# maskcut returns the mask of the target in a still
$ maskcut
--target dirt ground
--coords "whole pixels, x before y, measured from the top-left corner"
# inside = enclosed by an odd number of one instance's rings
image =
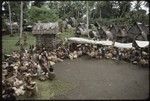
[[[72,90],[64,94],[57,96],[56,96],[52,99],[147,99],[149,96],[149,68],[143,68],[123,61],[119,63],[117,63],[113,60],[109,60],[101,59],[103,60],[90,59],[87,57],[83,57],[73,60],[66,60],[63,62],[57,63],[54,68],[55,68],[56,75],[60,80],[64,80],[65,81],[70,82],[76,85],[76,87]]]

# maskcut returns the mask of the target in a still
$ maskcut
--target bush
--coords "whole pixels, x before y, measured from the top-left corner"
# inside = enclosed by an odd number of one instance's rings
[[[45,7],[37,8],[39,7],[32,6],[34,7],[30,7],[32,8],[28,10],[28,17],[29,21],[31,21],[33,23],[37,23],[38,21],[45,22],[54,22],[58,20],[59,18],[57,10],[53,9],[49,9]]]

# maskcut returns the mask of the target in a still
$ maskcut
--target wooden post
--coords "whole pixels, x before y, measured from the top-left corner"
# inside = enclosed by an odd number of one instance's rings
[[[8,0],[8,4],[9,14],[9,19],[10,27],[11,35],[9,36],[13,36],[12,29],[12,24],[11,15],[11,11],[10,2]]]
[[[88,7],[89,9],[88,4],[88,0],[87,2],[87,8],[86,6],[87,10],[87,29],[88,31],[89,21],[89,15],[88,17],[89,14]]]
[[[102,21],[101,12],[101,8],[100,11],[100,21]]]
[[[22,35],[22,31],[23,27],[22,29],[23,21],[23,1],[21,1],[21,7],[20,5],[21,10],[20,15],[20,36],[19,41],[20,39],[20,45],[21,43]]]

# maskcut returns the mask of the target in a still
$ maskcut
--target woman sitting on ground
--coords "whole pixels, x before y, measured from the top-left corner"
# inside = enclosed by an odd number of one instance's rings
[[[25,88],[27,96],[34,96],[37,92],[37,87],[36,82],[33,82],[31,76],[29,74],[26,78]]]
[[[49,69],[49,71],[48,76],[50,80],[52,80],[56,77],[53,67],[52,69],[52,65]]]

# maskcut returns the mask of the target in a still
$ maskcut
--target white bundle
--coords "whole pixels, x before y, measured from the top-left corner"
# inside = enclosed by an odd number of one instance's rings
[[[143,48],[148,46],[149,45],[149,41],[139,41],[137,40],[135,41],[139,47]]]
[[[108,40],[96,41],[88,39],[75,37],[68,38],[69,41],[71,41],[79,43],[84,43],[97,44],[108,45],[112,45],[113,43],[113,42]]]
[[[75,58],[76,60],[77,56],[77,51],[74,51],[73,54],[73,58]]]
[[[132,43],[123,43],[115,42],[114,46],[120,48],[132,48]]]

